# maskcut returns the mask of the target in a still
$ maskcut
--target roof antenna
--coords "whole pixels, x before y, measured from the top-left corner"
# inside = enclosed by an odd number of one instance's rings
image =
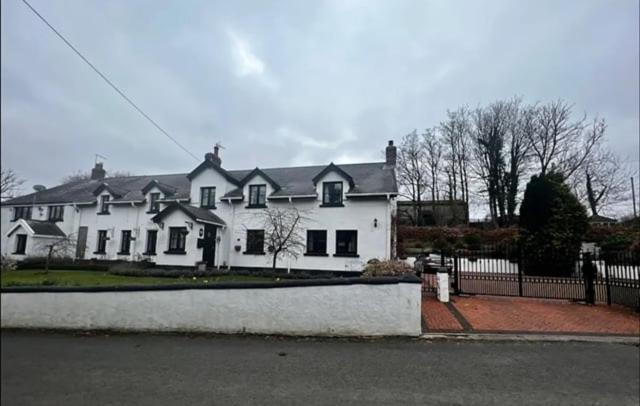
[[[219,141],[215,143],[214,146],[220,149],[226,149],[221,143],[221,141]]]
[[[108,159],[108,158],[102,155],[95,153],[95,158],[94,165],[98,163],[99,162],[99,158],[102,158],[104,160]],[[100,162],[102,162],[101,160]]]

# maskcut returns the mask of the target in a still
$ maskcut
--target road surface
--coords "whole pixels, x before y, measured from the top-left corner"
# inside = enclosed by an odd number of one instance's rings
[[[586,404],[639,405],[640,373],[639,347],[629,345],[578,343],[432,342],[406,339],[390,339],[367,341],[218,336],[126,335],[82,335],[2,331],[1,405],[191,405],[262,404],[266,405],[417,404],[510,404],[518,406],[532,404]]]

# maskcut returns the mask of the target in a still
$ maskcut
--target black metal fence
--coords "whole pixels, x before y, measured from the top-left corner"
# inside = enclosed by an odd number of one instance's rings
[[[516,247],[498,246],[475,250],[457,250],[439,257],[433,262],[433,266],[446,266],[450,271],[452,286],[455,293],[498,295],[572,300],[622,305],[640,309],[640,254],[633,252],[603,252],[598,250],[584,251],[577,253],[545,253],[545,259],[534,258],[529,254],[525,255]],[[424,275],[424,287],[427,292],[435,290],[435,275]],[[555,270],[551,276],[544,264],[554,264],[560,262],[566,264],[560,274]]]

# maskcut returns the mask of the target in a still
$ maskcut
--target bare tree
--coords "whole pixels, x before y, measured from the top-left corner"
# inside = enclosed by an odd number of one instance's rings
[[[515,98],[511,100],[511,119],[508,126],[507,137],[507,160],[505,176],[506,207],[507,217],[507,221],[510,225],[514,223],[521,178],[527,169],[531,158],[530,149],[530,134],[536,130],[535,124],[536,106],[530,106],[520,107],[521,102],[519,98]]]
[[[66,184],[75,182],[91,180],[91,171],[82,171],[78,170],[78,171],[66,176],[61,179],[61,184]],[[133,174],[127,171],[115,171],[109,172],[107,174],[108,177],[124,177],[133,176]]]
[[[267,208],[261,211],[258,215],[263,223],[264,235],[264,242],[272,258],[272,268],[275,269],[278,258],[282,256],[289,256],[297,259],[304,249],[305,243],[305,239],[302,233],[302,228],[306,218],[301,211],[292,206],[281,208]]]
[[[20,187],[25,181],[24,179],[21,179],[13,169],[2,169],[0,172],[0,200],[5,201],[3,200],[9,199],[15,197],[16,193],[19,191]]]
[[[506,206],[505,201],[505,169],[504,144],[513,117],[512,106],[508,102],[498,101],[485,108],[481,107],[477,108],[474,113],[474,171],[479,179],[483,182],[484,186],[483,192],[488,196],[491,220],[495,224],[499,224],[505,217]]]
[[[628,196],[627,182],[629,173],[622,160],[610,150],[603,148],[598,148],[586,161],[582,169],[574,182],[577,195],[584,201],[591,211],[592,215],[596,215],[600,214],[600,210],[605,209],[609,204],[613,204],[621,201]]]
[[[404,136],[400,144],[397,163],[396,167],[398,179],[401,189],[400,193],[411,200],[413,208],[413,221],[414,225],[421,225],[422,217],[422,200],[427,187],[428,173],[425,157],[425,151],[422,143],[416,131],[414,131]]]
[[[75,234],[70,234],[66,236],[53,239],[47,239],[46,241],[39,243],[39,249],[45,252],[45,273],[48,273],[50,263],[52,258],[63,258],[72,256],[77,246],[77,240]]]
[[[469,199],[469,167],[471,123],[467,107],[461,107],[454,111],[447,111],[447,119],[440,123],[439,129],[442,136],[442,140],[444,147],[444,170],[447,176],[448,196],[450,200],[461,200],[468,203]]]
[[[441,160],[443,152],[442,144],[436,134],[436,129],[426,129],[422,136],[422,140],[428,173],[430,178],[427,187],[430,191],[432,203],[439,199],[439,187],[441,172]]]
[[[568,179],[583,166],[586,160],[602,139],[606,125],[604,119],[595,118],[591,127],[585,126],[586,114],[579,120],[572,121],[572,106],[561,99],[541,106],[537,109],[535,130],[527,134],[529,138],[532,152],[537,162],[537,169],[543,176],[552,168]]]

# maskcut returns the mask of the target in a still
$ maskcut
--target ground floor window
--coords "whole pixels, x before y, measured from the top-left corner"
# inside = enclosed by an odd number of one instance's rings
[[[169,227],[169,247],[168,252],[181,253],[185,252],[186,243],[187,227]]]
[[[14,254],[23,255],[26,253],[27,234],[17,234],[16,237],[16,246]]]
[[[264,254],[264,230],[247,230],[247,236],[246,249],[245,253],[250,254]]]
[[[307,230],[307,254],[314,255],[326,255],[327,245],[327,230]]]
[[[120,252],[117,254],[122,254],[127,255],[130,253],[131,237],[131,230],[122,230],[121,235],[121,241]]]
[[[106,253],[107,231],[108,230],[98,230],[97,241],[96,251],[95,254],[104,254]]]
[[[145,254],[148,255],[155,255],[156,253],[157,234],[157,230],[148,230],[147,233],[146,245]]]
[[[337,230],[336,233],[336,249],[335,256],[357,256],[357,230]]]

